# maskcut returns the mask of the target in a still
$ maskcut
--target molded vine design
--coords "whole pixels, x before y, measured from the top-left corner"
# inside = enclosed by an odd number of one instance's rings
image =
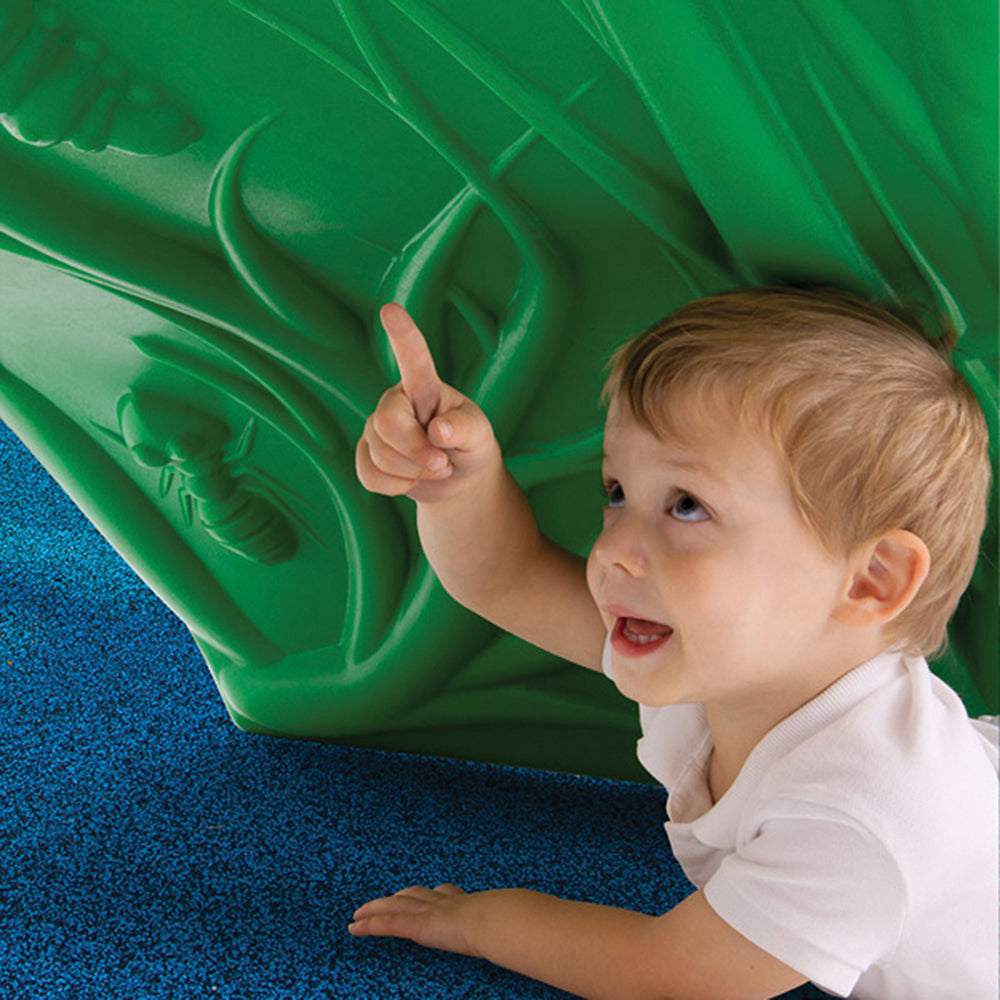
[[[362,314],[262,233],[244,199],[244,180],[255,146],[281,126],[281,114],[262,118],[237,137],[219,161],[208,191],[208,213],[221,255],[162,238],[153,246],[125,222],[101,220],[102,240],[86,240],[100,216],[95,208],[70,198],[62,224],[0,192],[4,228],[22,254],[44,261],[132,301],[183,331],[183,336],[143,333],[132,342],[156,366],[241,402],[254,428],[224,456],[232,431],[204,411],[181,415],[169,400],[134,389],[117,404],[116,448],[138,458],[136,448],[153,441],[163,486],[178,478],[182,511],[234,554],[266,566],[288,559],[293,549],[288,532],[306,534],[276,490],[252,490],[236,469],[255,429],[264,426],[304,459],[329,506],[315,517],[313,535],[330,550],[336,530],[348,565],[339,639],[323,653],[330,668],[319,678],[302,678],[303,698],[310,698],[310,682],[322,696],[325,731],[360,730],[431,700],[440,717],[448,718],[449,677],[491,640],[492,632],[480,623],[456,625],[457,610],[439,587],[400,511],[361,490],[353,471],[353,446],[366,416],[391,377],[390,351],[374,324],[375,302]],[[391,2],[400,15],[433,38],[456,63],[505,101],[525,122],[525,129],[494,157],[484,159],[417,87],[362,3],[343,0],[334,5],[368,72],[253,3],[230,2],[300,47],[421,138],[461,178],[461,187],[399,252],[383,277],[378,300],[399,300],[429,329],[441,328],[442,310],[454,309],[478,348],[479,360],[470,371],[445,373],[491,414],[517,474],[527,487],[594,465],[599,444],[596,434],[519,457],[513,436],[525,405],[545,379],[571,315],[570,275],[547,227],[504,181],[505,175],[534,145],[545,141],[569,156],[657,237],[689,283],[727,281],[714,231],[695,202],[679,197],[621,151],[615,151],[567,112],[594,84],[585,78],[556,99],[544,94],[427,4]],[[520,273],[499,313],[454,277],[465,240],[482,212],[492,214],[516,252]],[[274,662],[272,644],[241,623],[204,614],[195,625],[208,650],[238,650],[237,662]],[[251,519],[269,545],[232,541],[238,516],[230,507],[211,510],[202,497],[210,486],[254,498]],[[197,423],[214,466],[206,473],[191,449],[162,450],[185,421]],[[497,703],[489,685],[470,693],[466,679],[460,709],[466,719],[495,717]],[[446,669],[434,651],[442,628],[456,637]],[[224,656],[211,664],[224,691],[229,663]],[[608,725],[608,707],[593,707],[592,723]],[[154,415],[171,423],[147,437]],[[398,519],[395,540],[387,540],[386,523]],[[10,175],[16,182],[24,167],[12,161]]]
[[[259,567],[282,566],[319,544],[344,553],[346,592],[334,639],[306,668],[299,650],[282,649],[230,604],[207,566],[175,575],[197,598],[160,593],[186,609],[223,691],[242,663],[269,667],[240,676],[248,701],[273,709],[268,726],[281,729],[281,705],[270,705],[269,682],[316,702],[317,732],[346,734],[384,726],[490,722],[497,717],[497,691],[508,679],[454,674],[494,638],[485,625],[469,623],[438,587],[413,535],[409,511],[363,492],[354,475],[353,446],[365,418],[393,376],[391,353],[374,320],[377,305],[392,298],[409,308],[430,336],[455,337],[456,317],[470,365],[441,373],[490,413],[517,479],[527,488],[596,467],[601,444],[597,431],[529,451],[518,436],[527,400],[538,396],[578,315],[569,259],[534,206],[526,205],[509,177],[538,146],[557,153],[662,252],[658,273],[694,294],[761,279],[756,261],[727,245],[702,201],[678,174],[669,181],[597,131],[577,109],[596,85],[585,73],[549,94],[430,0],[330,0],[340,50],[256,0],[225,0],[229,7],[336,79],[336,87],[415,135],[459,178],[451,197],[427,207],[412,239],[392,251],[370,302],[336,292],[337,277],[310,270],[267,232],[254,201],[255,155],[280,138],[285,113],[266,107],[235,127],[204,186],[211,248],[164,231],[155,238],[125,214],[109,218],[97,203],[38,188],[21,150],[4,161],[0,201],[0,245],[74,275],[143,307],[176,329],[131,338],[162,384],[179,379],[238,401],[248,420],[240,432],[203,408],[179,414],[167,394],[126,378],[114,395],[131,389],[100,422],[117,423],[110,453],[133,474],[139,445],[155,444],[164,504],[179,504],[193,526]],[[194,121],[168,103],[149,104],[142,119],[138,106],[146,84],[50,7],[21,0],[0,0],[0,122],[22,142],[165,154],[185,148],[198,134]],[[792,197],[803,231],[828,240],[829,256],[873,288],[894,287],[844,218],[815,161],[792,143],[793,129],[766,77],[716,3],[655,7],[679,36],[707,39],[663,71],[683,75],[700,96],[726,91],[712,138],[749,121],[802,197]],[[628,3],[560,0],[578,37],[631,86],[667,156],[685,143],[679,131],[697,116],[670,118],[677,88],[663,85],[657,51],[629,53],[638,20]],[[379,30],[391,22],[444,52],[450,69],[503,105],[523,126],[484,156],[415,77],[410,55]],[[872,164],[859,151],[842,107],[837,107],[804,57],[816,97],[925,288],[946,300],[946,281],[921,251]],[[478,224],[486,221],[517,264],[503,303],[458,275]],[[268,479],[254,450],[257,433],[293,453],[310,481],[295,491],[314,505],[308,513]],[[250,502],[253,543],[236,540],[236,508],[210,508],[202,495],[218,488]],[[187,420],[202,437],[208,467],[191,447],[164,448]],[[731,154],[717,157],[719,178],[760,166]],[[917,157],[928,170],[940,169],[943,144],[929,143]],[[905,101],[882,110],[899,133],[909,127]],[[836,54],[855,75],[868,71],[849,46]],[[956,201],[962,196],[960,175],[944,170],[942,186]],[[538,719],[561,695],[531,691]],[[606,725],[606,710],[595,706],[580,724]],[[447,664],[435,652],[445,629],[452,638]],[[682,152],[702,153],[708,143],[700,134]],[[809,5],[815,18],[836,16],[837,9]],[[289,732],[306,728],[289,710]]]

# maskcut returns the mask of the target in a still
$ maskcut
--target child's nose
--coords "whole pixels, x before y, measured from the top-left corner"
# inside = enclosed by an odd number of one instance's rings
[[[637,525],[622,511],[611,524],[607,525],[595,543],[592,552],[597,561],[606,569],[618,568],[632,576],[644,576],[648,570],[647,548],[643,543],[642,534]]]

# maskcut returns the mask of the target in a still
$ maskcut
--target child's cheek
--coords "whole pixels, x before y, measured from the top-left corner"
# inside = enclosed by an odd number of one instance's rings
[[[601,586],[603,579],[603,573],[592,549],[588,557],[586,568],[586,577],[589,591],[596,604],[599,604],[600,598]],[[604,612],[601,612],[601,616],[608,630],[613,623]]]

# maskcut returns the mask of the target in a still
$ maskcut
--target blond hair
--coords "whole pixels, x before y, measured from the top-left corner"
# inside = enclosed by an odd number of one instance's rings
[[[973,573],[987,516],[990,475],[986,422],[972,391],[946,358],[956,337],[945,323],[942,336],[931,342],[915,319],[831,289],[752,288],[701,299],[681,308],[622,347],[614,356],[604,398],[624,402],[639,423],[657,435],[669,434],[681,419],[729,411],[745,429],[769,434],[785,464],[798,508],[808,526],[828,552],[844,553],[897,527],[913,532],[927,545],[931,558],[930,572],[911,604],[891,624],[887,636],[912,654],[934,655],[946,644],[946,625]]]

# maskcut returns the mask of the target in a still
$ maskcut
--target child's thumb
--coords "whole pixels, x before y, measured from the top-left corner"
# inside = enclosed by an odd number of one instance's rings
[[[492,428],[484,413],[471,401],[466,400],[460,405],[433,419],[427,427],[428,440],[433,446],[446,450],[475,451],[489,444],[493,435]]]

